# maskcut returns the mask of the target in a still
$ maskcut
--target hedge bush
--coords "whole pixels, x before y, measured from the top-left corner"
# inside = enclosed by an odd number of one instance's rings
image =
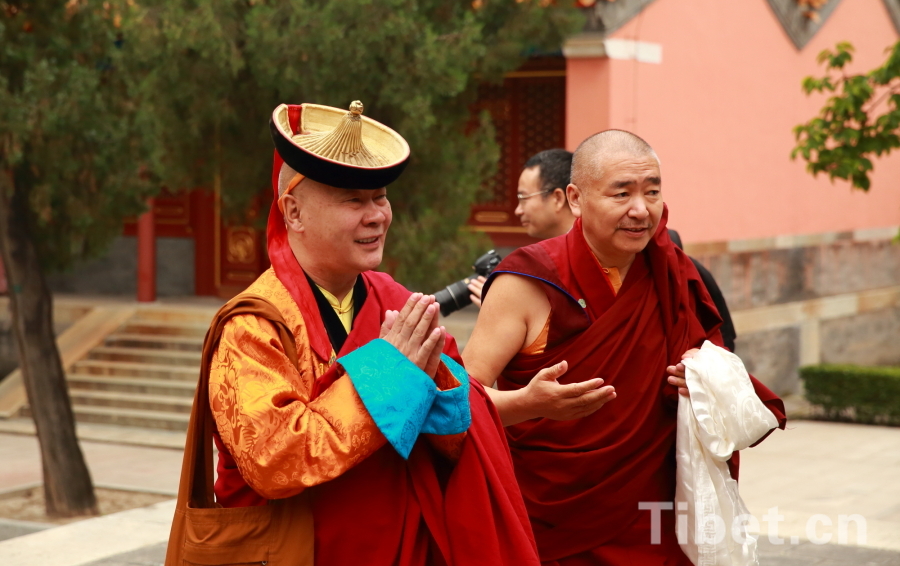
[[[821,364],[800,368],[800,375],[804,382],[807,400],[812,404],[821,407],[824,417],[828,419],[874,424],[900,425],[900,367],[886,367]]]

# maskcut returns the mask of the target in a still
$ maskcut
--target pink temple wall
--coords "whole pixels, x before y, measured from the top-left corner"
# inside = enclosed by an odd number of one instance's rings
[[[567,71],[567,146],[573,150],[585,136],[609,127],[634,131],[652,144],[661,157],[665,196],[670,208],[670,225],[680,231],[686,242],[706,242],[829,232],[900,225],[900,152],[876,162],[872,188],[868,194],[851,190],[847,182],[832,183],[825,177],[812,178],[805,170],[805,162],[789,159],[794,143],[792,127],[815,116],[826,98],[805,96],[800,87],[803,77],[822,73],[815,56],[840,41],[849,41],[857,48],[851,71],[866,71],[883,62],[885,49],[899,38],[882,0],[843,0],[821,29],[801,51],[797,50],[764,0],[725,1],[717,0],[657,0],[611,37],[662,44],[662,64],[602,58],[569,59]]]

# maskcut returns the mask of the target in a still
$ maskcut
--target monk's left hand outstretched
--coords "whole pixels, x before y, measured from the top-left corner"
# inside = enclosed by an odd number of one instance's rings
[[[520,410],[527,418],[543,417],[555,420],[568,420],[585,417],[600,409],[603,405],[617,397],[613,386],[603,386],[604,382],[603,378],[595,378],[582,382],[561,385],[558,380],[568,369],[568,363],[563,361],[538,372],[525,388],[521,389]]]
[[[667,371],[669,374],[668,379],[668,383],[677,387],[680,395],[689,396],[689,391],[686,384],[685,373],[686,369],[684,363],[679,363],[676,365],[668,366]],[[693,348],[684,353],[681,360],[692,358],[695,354],[699,352],[699,349]]]

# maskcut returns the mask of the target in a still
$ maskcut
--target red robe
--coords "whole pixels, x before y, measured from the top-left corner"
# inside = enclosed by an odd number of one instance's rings
[[[567,359],[570,370],[558,381],[571,384],[600,376],[617,390],[617,398],[589,417],[568,421],[534,419],[507,428],[509,444],[542,559],[545,563],[576,564],[690,564],[674,538],[674,513],[663,513],[663,545],[650,547],[650,512],[638,510],[638,502],[673,502],[675,489],[675,440],[677,389],[667,383],[666,366],[678,363],[683,353],[707,340],[721,346],[719,315],[691,260],[671,243],[666,226],[667,210],[654,237],[630,268],[618,294],[614,294],[584,238],[580,218],[568,234],[514,251],[493,274],[514,273],[541,280],[552,307],[547,349],[540,355],[517,354],[504,370],[497,384],[502,391],[522,388],[541,369]],[[784,428],[785,415],[782,401],[752,377],[758,395]],[[730,462],[733,477],[737,478],[737,452]]]
[[[360,564],[407,565],[442,564],[538,564],[535,543],[516,481],[500,418],[478,382],[470,379],[470,404],[472,420],[455,462],[444,457],[433,443],[420,436],[406,461],[387,443],[334,479],[308,488],[313,506],[316,565]],[[301,311],[309,337],[309,346],[322,361],[330,359],[332,347],[309,285],[288,244],[286,228],[274,202],[269,215],[268,234],[269,254],[275,273]],[[401,310],[411,293],[384,273],[368,272],[362,274],[368,295],[337,358],[378,338],[385,310]],[[248,486],[221,441],[217,438],[220,454],[216,495],[227,506],[265,504],[266,500]],[[316,380],[310,394],[310,404],[340,378],[338,364],[334,364]],[[276,153],[272,177],[277,199],[277,178],[282,162]],[[461,363],[454,341],[450,339],[444,352]],[[299,121],[299,106],[291,109],[291,122]]]

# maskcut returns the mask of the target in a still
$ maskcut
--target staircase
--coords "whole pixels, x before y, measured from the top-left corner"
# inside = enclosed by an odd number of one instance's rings
[[[153,307],[140,308],[121,326],[105,338],[100,345],[89,350],[86,356],[72,364],[67,372],[69,391],[76,422],[133,427],[182,432],[187,430],[195,390],[199,374],[202,344],[214,311],[202,309],[176,309],[171,306],[165,309]]]

